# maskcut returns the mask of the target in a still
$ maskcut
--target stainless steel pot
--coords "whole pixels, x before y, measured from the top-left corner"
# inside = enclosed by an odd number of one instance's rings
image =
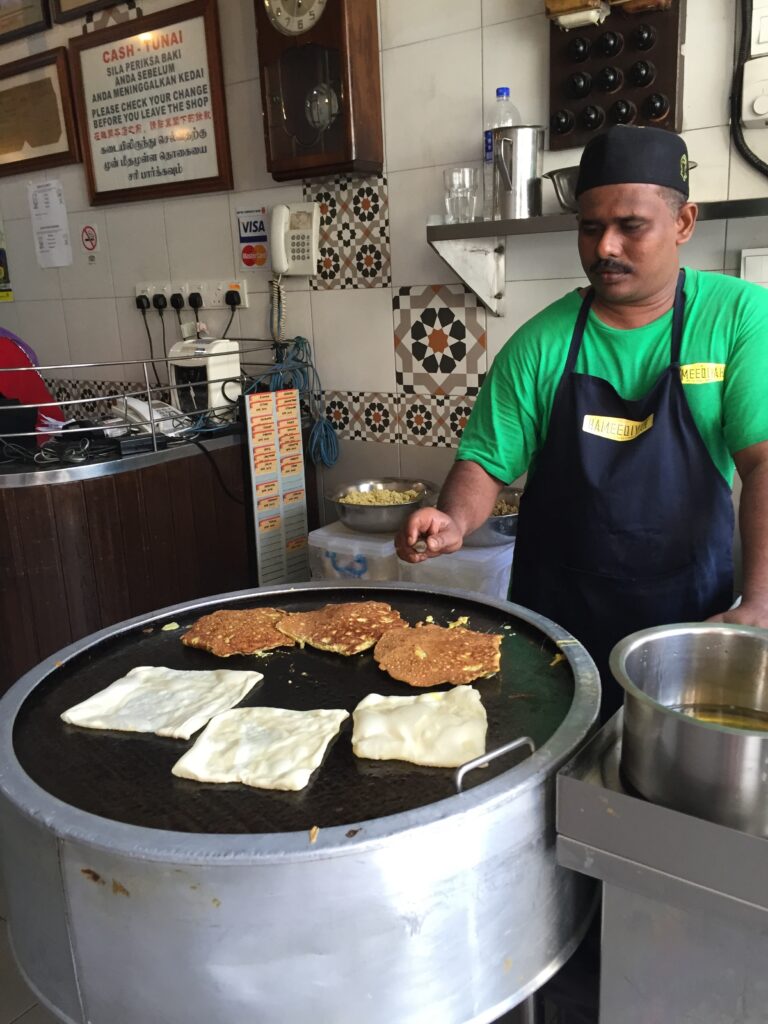
[[[654,802],[747,832],[768,837],[768,630],[729,624],[694,623],[652,628],[632,634],[615,646],[609,659],[612,673],[625,690],[624,720],[621,764],[624,777],[641,795]]]
[[[515,624],[504,644],[542,662],[544,691],[572,692],[564,717],[534,753],[493,777],[446,797],[403,812],[341,824],[301,831],[224,834],[143,827],[82,810],[38,785],[22,767],[20,746],[39,736],[26,716],[32,711],[57,721],[57,677],[95,672],[98,681],[136,641],[163,657],[172,643],[184,659],[193,651],[156,627],[244,600],[277,603],[346,599],[346,585],[316,583],[222,595],[153,613],[93,635],[50,658],[16,684],[0,703],[0,857],[7,890],[9,931],[18,962],[33,991],[63,1020],[83,1024],[234,1024],[250,1020],[265,1024],[486,1024],[539,988],[571,954],[589,920],[594,892],[592,881],[557,866],[555,855],[555,773],[589,734],[600,702],[596,667],[580,644],[552,622],[509,602],[472,601],[473,616],[486,613]],[[98,743],[116,743],[114,759],[100,777],[88,775],[82,797],[125,778],[131,801],[157,800],[119,760],[137,749],[135,769],[151,757],[170,758],[176,741],[88,736],[78,748],[84,756]],[[393,602],[428,600],[458,614],[471,602],[461,592],[398,584],[354,589]],[[251,806],[257,794],[186,792],[181,794],[190,805],[201,830],[233,796]],[[297,796],[296,809],[311,823],[316,812],[312,792]],[[331,669],[361,686],[361,662]],[[269,794],[272,812],[280,815],[285,794]],[[375,781],[353,765],[361,792]],[[549,669],[552,648],[561,650],[567,661]],[[418,781],[422,792],[431,784],[428,770]]]
[[[494,194],[493,209],[495,219],[517,219],[540,215],[542,210],[541,187],[541,176],[545,128],[538,126],[517,126],[494,129],[493,134],[494,168]]]

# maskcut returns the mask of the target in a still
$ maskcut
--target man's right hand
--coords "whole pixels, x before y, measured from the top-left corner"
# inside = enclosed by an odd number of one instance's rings
[[[433,557],[457,551],[462,547],[463,533],[451,517],[434,507],[424,507],[412,513],[395,538],[396,551],[401,560],[411,563],[417,563]],[[419,542],[426,544],[425,550],[417,550],[414,546]]]

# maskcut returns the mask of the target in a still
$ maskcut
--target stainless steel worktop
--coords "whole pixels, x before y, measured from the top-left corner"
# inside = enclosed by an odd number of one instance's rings
[[[110,455],[79,464],[59,465],[34,465],[27,463],[0,465],[0,489],[72,483],[101,477],[105,477],[137,470],[201,453],[192,441],[175,441],[165,449],[133,455],[120,456]],[[243,436],[239,433],[213,437],[204,436],[197,439],[210,451],[216,451],[241,443]]]

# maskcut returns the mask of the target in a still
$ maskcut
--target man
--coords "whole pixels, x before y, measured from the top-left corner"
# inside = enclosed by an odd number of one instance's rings
[[[463,537],[487,518],[501,486],[530,471],[521,506],[509,598],[560,623],[588,648],[602,674],[604,719],[620,705],[623,693],[608,672],[608,656],[615,642],[632,631],[664,623],[708,619],[768,627],[768,291],[737,279],[680,268],[679,249],[693,234],[698,208],[688,201],[688,156],[682,138],[660,129],[617,126],[591,141],[583,152],[577,185],[579,254],[591,287],[569,293],[519,328],[497,356],[470,418],[437,508],[414,512],[396,540],[399,557],[412,563],[460,549]],[[742,604],[733,609],[733,517],[731,495],[734,464],[742,481],[740,520],[744,564]],[[419,539],[427,542],[424,553],[413,550]]]

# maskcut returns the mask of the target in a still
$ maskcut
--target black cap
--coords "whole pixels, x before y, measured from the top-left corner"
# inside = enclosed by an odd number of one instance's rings
[[[659,128],[622,125],[617,125],[590,140],[582,155],[575,192],[576,197],[588,190],[602,185],[647,183],[675,189],[687,198],[689,194],[689,171],[687,147],[680,135]]]

